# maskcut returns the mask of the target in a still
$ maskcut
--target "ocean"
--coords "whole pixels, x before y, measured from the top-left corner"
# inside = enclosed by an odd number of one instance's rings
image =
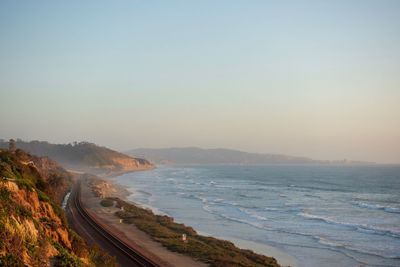
[[[199,232],[233,241],[249,241],[253,244],[272,246],[293,257],[299,266],[305,267],[360,266],[400,266],[400,166],[373,165],[369,166],[289,165],[245,166],[220,165],[210,166],[160,166],[155,170],[125,174],[114,180],[132,192],[129,200],[151,208],[156,212],[174,217],[177,222],[181,222],[191,226]]]

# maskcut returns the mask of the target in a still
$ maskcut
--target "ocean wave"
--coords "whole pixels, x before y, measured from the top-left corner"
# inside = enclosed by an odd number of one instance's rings
[[[348,191],[343,188],[342,189],[336,188],[329,188],[313,186],[302,186],[291,184],[287,186],[288,189],[292,191],[305,192],[334,192],[347,193]]]
[[[220,188],[224,188],[236,190],[237,189],[232,186],[226,185],[212,184],[215,186],[213,187]]]
[[[336,241],[331,240],[325,237],[316,236],[312,236],[316,239],[317,239],[320,244],[326,245],[332,247],[345,247],[345,244],[341,243],[340,243]]]
[[[206,205],[202,208],[206,211],[212,214],[220,216],[220,217],[233,222],[242,223],[254,227],[258,229],[266,230],[276,232],[280,232],[293,235],[297,235],[306,237],[311,238],[315,240],[322,245],[324,245],[334,250],[343,248],[349,250],[360,253],[378,256],[389,259],[397,259],[400,255],[397,253],[390,252],[383,249],[382,250],[378,250],[374,248],[355,246],[350,243],[333,240],[328,237],[324,237],[307,232],[291,231],[284,229],[271,228],[261,222],[268,219],[250,211],[241,209],[245,214],[249,214],[253,218],[258,219],[254,221],[254,220],[243,218],[239,216],[238,217],[222,212],[214,210],[211,206]]]
[[[382,235],[386,235],[398,238],[400,237],[400,231],[393,229],[389,229],[381,227],[370,225],[359,223],[355,223],[340,221],[334,218],[333,218],[326,216],[316,215],[305,212],[301,212],[297,214],[308,219],[319,220],[327,223],[341,225],[354,228],[355,229],[359,231],[366,232],[373,234]]]
[[[142,190],[136,190],[137,193],[139,193],[143,194],[147,196],[151,196],[153,195],[149,192]]]
[[[203,205],[202,207],[204,211],[209,212],[207,213],[215,214],[211,208],[211,206],[207,205]]]
[[[238,218],[227,215],[223,213],[221,213],[220,216],[229,220],[237,222],[242,223],[255,227],[259,229],[263,229],[264,230],[266,229],[264,225],[261,223],[248,221],[248,220]]]
[[[243,208],[238,208],[240,211],[250,216],[251,217],[261,221],[267,221],[268,219],[263,216],[259,215],[257,212]]]
[[[244,193],[238,193],[237,196],[238,196],[245,199],[264,199],[260,196],[257,196],[251,195]]]
[[[223,217],[223,218],[251,225],[256,227],[260,229],[265,229],[263,225],[262,221],[267,221],[268,219],[262,216],[256,212],[236,205],[230,205],[230,209],[224,209],[223,206],[215,205],[215,202],[210,202],[202,206],[204,210],[209,213]],[[229,213],[234,213],[235,215]]]
[[[398,207],[394,207],[390,205],[384,205],[371,203],[365,202],[354,202],[353,204],[362,208],[365,208],[375,210],[382,210],[391,213],[400,213],[400,208]]]
[[[228,220],[245,224],[255,227],[259,229],[265,229],[264,225],[262,223],[250,221],[242,218],[238,218],[224,213],[220,213],[213,210],[210,206],[204,204],[203,209],[204,210],[212,214],[217,215]]]
[[[201,195],[187,193],[185,192],[177,192],[176,195],[183,198],[198,200],[205,204],[213,206],[221,206],[219,207],[227,206],[245,208],[251,209],[252,208],[260,208],[257,206],[249,206],[238,204],[239,203],[233,201],[229,201],[219,197],[205,197]]]
[[[268,207],[262,208],[266,211],[280,211],[283,209]]]
[[[167,178],[166,181],[168,181],[170,183],[177,184],[177,180],[173,178]]]
[[[329,247],[340,248],[345,248],[345,249],[360,253],[378,256],[381,257],[388,259],[398,259],[400,256],[400,254],[395,252],[393,253],[390,252],[385,249],[380,250],[373,247],[365,247],[355,246],[350,243],[335,241],[332,240],[327,237],[322,237],[317,235],[312,237],[317,240],[317,242],[323,245],[325,245]]]
[[[209,171],[205,172],[194,167],[193,173],[177,172],[172,176],[171,171],[159,168],[155,174],[135,173],[139,178],[128,182],[135,185],[136,189],[144,189],[154,193],[159,199],[155,201],[147,201],[148,196],[137,193],[138,202],[154,204],[184,221],[187,214],[184,209],[198,207],[201,211],[193,215],[207,221],[206,227],[223,223],[224,228],[215,228],[223,233],[225,226],[227,233],[235,233],[238,237],[255,238],[265,241],[275,241],[278,245],[287,243],[290,248],[299,247],[298,255],[304,255],[305,248],[321,249],[354,257],[369,266],[399,266],[400,258],[399,244],[400,240],[400,227],[395,223],[399,221],[400,205],[395,185],[390,192],[383,194],[374,188],[354,187],[354,182],[341,174],[329,176],[321,171],[321,179],[309,179],[308,173],[301,173],[286,174],[285,167],[282,179],[273,174],[261,179],[262,173],[255,173],[253,178],[246,178],[239,172],[231,177],[229,173]],[[188,205],[180,209],[168,209],[175,204],[170,199],[170,195],[174,195],[178,203],[191,202],[197,205]],[[188,219],[189,224],[197,219],[197,217]],[[299,174],[308,179],[297,179]],[[365,255],[361,254],[376,255],[380,258]],[[338,180],[338,185],[330,183]],[[345,212],[342,217],[338,212]],[[385,258],[396,258],[389,261]]]
[[[177,192],[176,195],[180,197],[188,199],[199,200],[204,203],[208,202],[207,201],[207,199],[205,197],[199,196],[198,195],[186,192]]]
[[[306,197],[320,199],[322,200],[323,198],[320,196],[315,195],[306,193],[306,194],[303,195]]]

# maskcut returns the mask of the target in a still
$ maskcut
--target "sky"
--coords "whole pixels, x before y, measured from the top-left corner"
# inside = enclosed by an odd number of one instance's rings
[[[222,147],[262,153],[277,153],[321,159],[351,159],[400,164],[400,1],[337,1],[154,1],[150,0],[112,1],[4,1],[0,3],[0,139],[19,138],[26,140],[45,140],[58,143],[86,140],[122,151],[140,147],[170,147],[197,146],[207,148]]]

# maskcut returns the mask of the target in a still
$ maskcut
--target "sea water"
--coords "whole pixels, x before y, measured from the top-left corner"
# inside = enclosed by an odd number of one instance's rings
[[[343,266],[400,266],[400,166],[329,166],[279,165],[257,166],[222,166],[161,166],[154,170],[127,174],[116,178],[116,182],[131,190],[130,200],[152,208],[157,212],[174,217],[176,221],[190,225],[200,232],[230,240],[245,240],[254,243],[271,245],[294,257],[298,265],[306,267]]]

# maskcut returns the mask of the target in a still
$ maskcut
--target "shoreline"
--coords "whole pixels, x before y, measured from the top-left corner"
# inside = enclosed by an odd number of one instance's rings
[[[288,254],[280,249],[270,245],[247,240],[239,239],[228,239],[231,241],[237,246],[240,248],[253,250],[254,252],[259,253],[264,255],[268,255],[277,259],[278,263],[284,266],[296,267],[300,267],[298,264],[296,259],[292,256]]]
[[[256,253],[261,254],[268,257],[272,257],[276,259],[281,266],[299,267],[299,265],[294,257],[290,255],[278,248],[267,244],[259,243],[247,240],[239,239],[235,239],[227,237],[217,236],[199,231],[196,230],[199,234],[216,238],[230,241],[234,243],[238,248],[251,250]],[[129,196],[136,194],[117,183],[116,178],[130,172],[125,172],[127,173],[111,175],[107,177],[103,177],[109,182],[110,182],[116,191],[111,197],[117,197],[124,201],[145,209],[151,209],[155,214],[172,216],[159,211],[158,208],[149,205],[145,205],[141,203],[136,203],[129,199]]]
[[[85,199],[84,205],[87,210],[100,221],[107,225],[108,230],[119,236],[123,240],[140,251],[149,258],[158,263],[163,267],[184,267],[188,266],[199,267],[207,267],[208,265],[202,262],[197,261],[185,255],[170,251],[159,243],[151,239],[149,235],[138,229],[135,225],[122,223],[121,220],[113,213],[120,211],[120,209],[114,205],[109,207],[105,207],[100,204],[101,200],[106,198],[99,197],[98,193],[105,193],[105,197],[123,197],[129,194],[125,189],[104,178],[97,176],[91,175],[88,177],[83,177],[82,182],[82,195]],[[96,194],[93,190],[98,190]],[[98,183],[97,185],[93,185],[93,183]]]

